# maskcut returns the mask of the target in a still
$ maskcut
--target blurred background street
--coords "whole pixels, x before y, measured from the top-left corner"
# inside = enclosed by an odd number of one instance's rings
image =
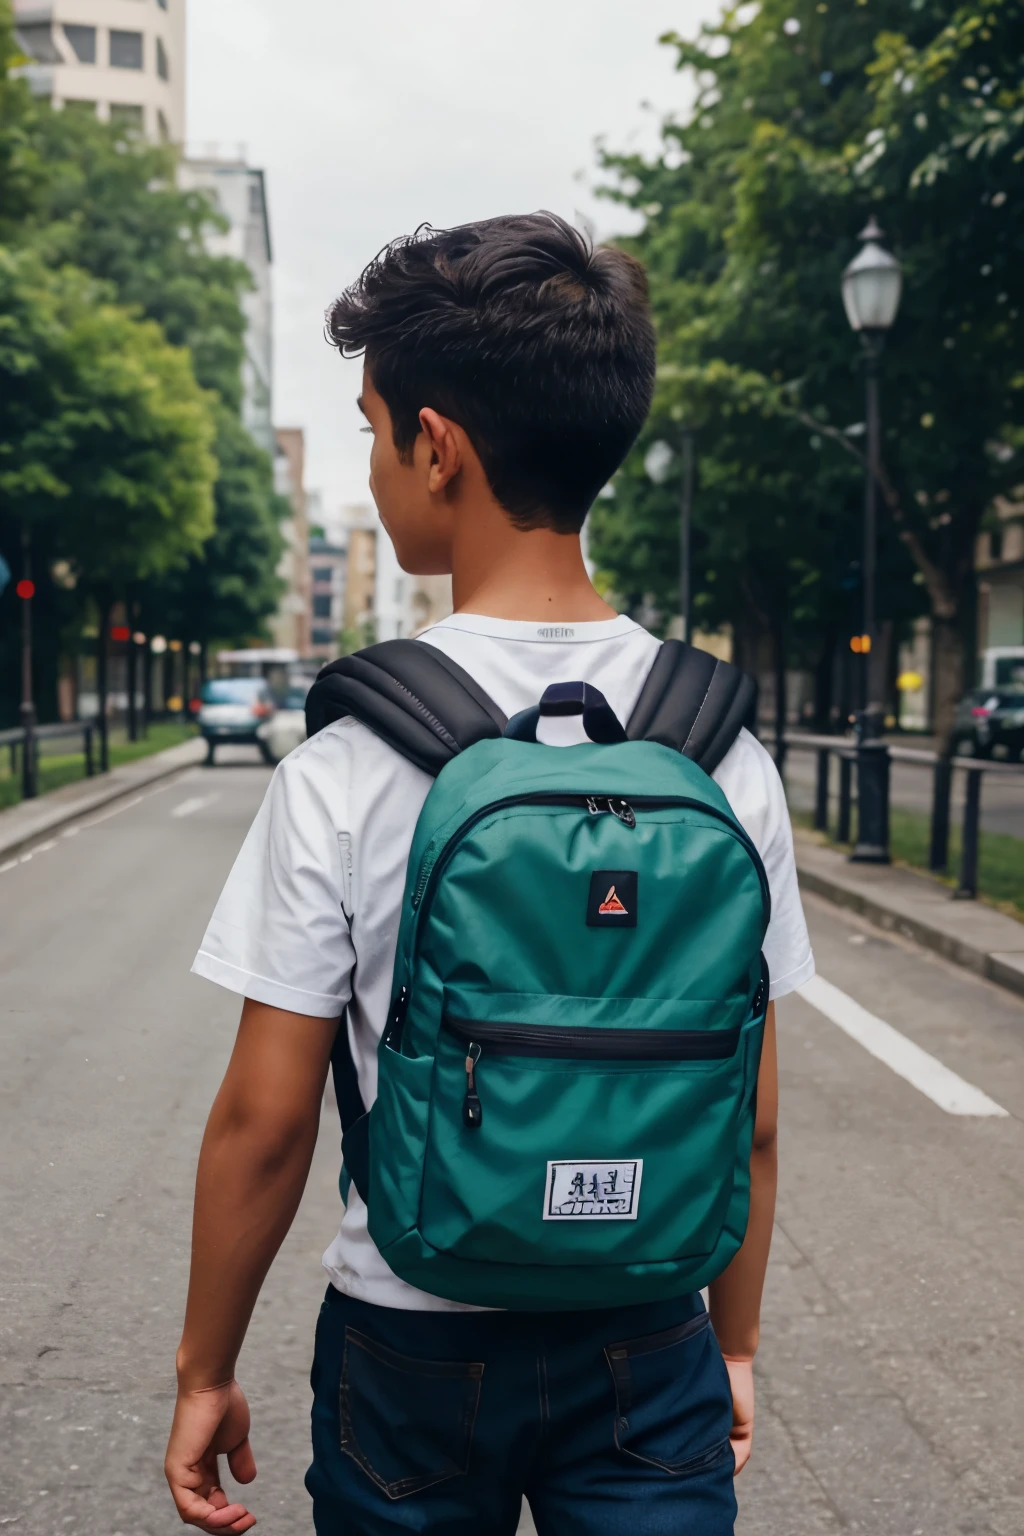
[[[195,768],[0,873],[4,1029],[0,1035],[2,1223],[0,1369],[1,1521],[23,1536],[157,1536],[173,1527],[160,1472],[187,1271],[192,1178],[201,1130],[233,1039],[238,1000],[187,973],[220,885],[267,784],[268,772],[249,749],[232,748],[215,770]],[[1020,1222],[1024,1144],[1024,1002],[810,899],[807,910],[821,975],[1008,1112],[977,1117],[949,1114],[799,996],[780,1004],[782,1184],[765,1311],[755,1458],[741,1481],[741,1536],[806,1536],[854,1530],[869,1536],[1018,1536],[1024,1522],[1017,1430],[1024,1408],[1024,1242]],[[318,1263],[337,1223],[338,1128],[334,1104],[326,1103],[312,1178],[298,1219],[263,1293],[239,1371],[252,1402],[258,1475],[252,1499],[267,1536],[289,1536],[308,1525],[304,1473],[310,1340],[325,1280]]]

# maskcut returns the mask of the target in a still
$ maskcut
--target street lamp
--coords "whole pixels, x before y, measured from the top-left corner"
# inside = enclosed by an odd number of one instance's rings
[[[883,233],[873,216],[861,233],[862,249],[842,273],[842,299],[851,328],[859,335],[865,356],[867,445],[862,570],[863,629],[858,650],[862,656],[860,702],[857,724],[858,748],[858,842],[851,857],[857,862],[888,863],[888,801],[889,754],[881,739],[885,707],[876,696],[880,681],[878,665],[872,664],[876,635],[877,488],[880,471],[880,424],[878,366],[886,335],[896,319],[902,288],[902,270],[898,260],[880,245]]]
[[[680,561],[680,606],[682,639],[691,643],[691,562],[694,461],[694,437],[691,429],[683,428],[681,439]],[[644,467],[649,479],[660,485],[666,481],[676,451],[664,440],[658,440],[649,448],[644,460]]]

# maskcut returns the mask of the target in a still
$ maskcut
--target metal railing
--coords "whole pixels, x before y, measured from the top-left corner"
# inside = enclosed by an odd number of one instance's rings
[[[7,747],[10,754],[10,770],[12,777],[20,772],[25,790],[24,798],[31,798],[37,793],[41,742],[61,738],[78,737],[82,738],[86,777],[92,777],[96,770],[94,747],[94,737],[98,730],[98,722],[91,720],[32,726],[31,732],[22,727],[0,731],[0,749]],[[19,749],[21,756],[20,769],[18,759]]]
[[[959,770],[966,774],[962,824],[960,876],[952,899],[977,899],[982,781],[985,774],[1011,776],[1024,787],[1024,765],[967,757],[944,758],[936,752],[872,742],[872,750],[886,754],[886,784],[889,780],[888,765],[894,763],[916,766],[933,774],[929,848],[929,869],[942,874],[948,868],[949,818],[953,772]],[[849,844],[855,773],[859,748],[856,739],[786,731],[783,737],[784,750],[815,752],[817,759],[815,782],[813,824],[815,829],[829,834],[831,794],[831,757],[839,760],[838,808],[835,841]]]

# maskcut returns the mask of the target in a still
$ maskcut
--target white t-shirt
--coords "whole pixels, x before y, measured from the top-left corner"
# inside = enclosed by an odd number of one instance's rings
[[[193,967],[194,972],[254,1000],[306,1015],[335,1018],[346,1012],[363,1101],[369,1107],[376,1095],[376,1049],[388,1010],[407,860],[418,814],[432,781],[361,724],[348,717],[320,731],[280,763],[219,900]],[[661,643],[625,616],[608,621],[549,625],[455,613],[421,636],[469,672],[508,716],[537,702],[548,684],[579,679],[598,687],[622,722],[628,720]],[[815,969],[797,885],[790,824],[782,785],[772,760],[754,737],[744,730],[713,775],[763,859],[771,891],[772,915],[764,946],[774,999],[806,983]],[[336,1288],[366,1302],[403,1309],[468,1310],[410,1287],[391,1272],[368,1235],[366,1207],[353,1188],[338,1236],[323,1258]],[[537,738],[559,745],[585,740],[577,717],[542,720]]]

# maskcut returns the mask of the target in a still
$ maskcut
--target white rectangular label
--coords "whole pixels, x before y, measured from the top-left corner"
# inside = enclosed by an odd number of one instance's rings
[[[547,1180],[543,1215],[545,1220],[577,1220],[636,1219],[643,1164],[642,1160],[612,1162],[591,1160],[581,1161],[549,1161],[547,1165]]]

